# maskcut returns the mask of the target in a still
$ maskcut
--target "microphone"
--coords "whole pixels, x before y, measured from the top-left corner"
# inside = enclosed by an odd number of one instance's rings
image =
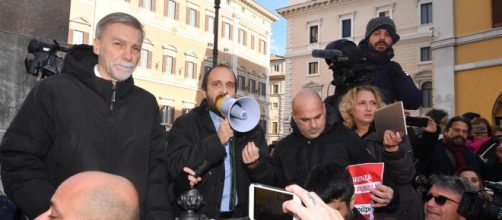
[[[312,52],[312,56],[314,57],[328,59],[334,59],[335,57],[339,57],[344,55],[343,54],[342,51],[334,49],[314,49]]]
[[[484,181],[484,186],[491,189],[495,192],[502,193],[502,184],[495,183],[488,181]]]
[[[201,177],[205,172],[209,170],[210,167],[216,163],[224,158],[226,154],[226,151],[224,150],[220,150],[215,153],[213,153],[209,154],[207,158],[203,161],[202,162],[199,166],[194,169],[196,179],[198,177]]]

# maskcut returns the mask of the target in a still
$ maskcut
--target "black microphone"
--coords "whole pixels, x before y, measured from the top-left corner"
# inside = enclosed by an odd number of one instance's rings
[[[321,58],[330,59],[330,60],[335,58],[336,57],[344,56],[343,55],[342,51],[334,49],[314,49],[312,52],[312,56],[314,57]]]
[[[223,148],[223,150],[218,150],[217,152],[213,152],[209,153],[207,158],[203,161],[202,162],[199,166],[194,169],[195,175],[196,178],[201,176],[213,165],[224,158],[226,154],[226,152]]]
[[[347,44],[343,46],[342,50],[344,54],[346,54],[350,63],[355,64],[364,62],[364,52],[360,48],[353,44]]]
[[[484,186],[491,189],[495,192],[502,193],[502,184],[495,183],[488,181],[484,181]]]

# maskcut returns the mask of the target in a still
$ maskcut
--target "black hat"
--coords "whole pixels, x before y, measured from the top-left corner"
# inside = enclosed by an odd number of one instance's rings
[[[395,24],[391,18],[384,16],[380,16],[382,17],[377,17],[370,20],[368,23],[366,29],[365,38],[367,41],[369,37],[375,30],[383,28],[387,30],[390,34],[392,38],[393,42],[393,44],[397,43],[398,40],[399,42],[400,37],[396,32],[396,28]]]

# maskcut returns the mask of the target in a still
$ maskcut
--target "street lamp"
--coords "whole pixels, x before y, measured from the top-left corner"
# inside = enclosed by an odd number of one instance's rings
[[[218,30],[219,18],[220,0],[216,0],[214,1],[215,7],[214,5],[215,10],[214,27],[214,34],[213,51],[213,66],[214,68],[217,64],[218,56]]]

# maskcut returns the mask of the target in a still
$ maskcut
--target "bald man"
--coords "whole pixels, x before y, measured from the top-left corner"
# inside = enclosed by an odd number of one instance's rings
[[[293,132],[278,142],[273,157],[276,162],[276,174],[277,186],[282,187],[292,184],[303,185],[306,177],[316,165],[330,162],[334,162],[343,167],[351,164],[366,163],[375,161],[366,150],[365,144],[351,131],[344,127],[336,118],[334,109],[329,105],[324,105],[321,98],[316,92],[309,90],[302,90],[296,94],[292,102],[292,120],[291,124]]]
[[[44,213],[34,220],[61,219],[82,219],[105,220],[139,220],[139,215],[138,194],[132,183],[124,177],[97,171],[89,171],[76,174],[63,182],[57,189],[51,200],[50,208]]]

